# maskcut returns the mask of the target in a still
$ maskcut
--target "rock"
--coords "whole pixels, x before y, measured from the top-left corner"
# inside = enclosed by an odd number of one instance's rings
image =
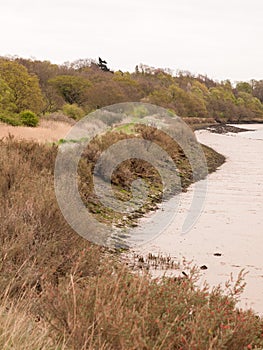
[[[205,265],[203,265],[199,268],[202,270],[207,270],[209,268]]]

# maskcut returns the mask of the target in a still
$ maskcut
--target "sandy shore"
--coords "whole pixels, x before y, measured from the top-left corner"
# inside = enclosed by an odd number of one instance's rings
[[[69,131],[73,126],[69,124],[64,122],[42,120],[39,126],[35,128],[25,127],[20,126],[16,127],[12,126],[2,123],[0,123],[0,139],[9,135],[14,135],[15,139],[20,140],[24,139],[28,140],[32,140],[40,142],[55,142],[62,138],[64,138]]]
[[[197,136],[200,142],[209,146],[227,157],[226,163],[216,172],[208,175],[208,188],[204,208],[198,220],[189,232],[185,236],[180,235],[181,226],[192,199],[193,185],[187,193],[182,194],[179,211],[173,223],[156,239],[136,249],[140,254],[155,253],[168,254],[177,259],[185,258],[199,266],[206,265],[209,269],[202,271],[201,283],[206,280],[212,286],[220,283],[224,286],[225,282],[230,279],[232,273],[234,280],[243,267],[248,273],[245,278],[247,285],[241,299],[239,306],[246,308],[252,307],[258,314],[263,314],[263,257],[262,253],[263,247],[263,154],[262,150],[263,140],[247,138],[244,133],[223,135],[213,134],[205,130],[197,131]],[[245,126],[254,130],[255,125]],[[214,256],[214,253],[220,253],[222,256]],[[263,128],[261,124],[258,128]]]

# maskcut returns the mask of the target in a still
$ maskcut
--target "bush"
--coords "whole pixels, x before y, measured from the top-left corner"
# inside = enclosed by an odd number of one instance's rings
[[[22,124],[18,116],[19,115],[8,114],[4,113],[0,113],[0,121],[8,124],[14,126],[20,126]]]
[[[19,115],[22,125],[32,127],[36,127],[38,125],[39,121],[39,119],[37,115],[31,111],[29,110],[24,110],[26,111],[22,111]]]
[[[78,120],[84,117],[85,113],[82,108],[81,108],[76,104],[65,104],[63,107],[63,113],[67,116],[75,120]]]

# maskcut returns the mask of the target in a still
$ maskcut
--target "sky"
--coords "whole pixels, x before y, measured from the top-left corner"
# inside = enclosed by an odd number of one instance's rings
[[[263,79],[263,0],[123,0],[0,0],[0,56],[11,55],[50,61],[54,63],[61,63],[82,58],[89,58],[97,60],[99,56],[107,61],[112,70],[133,71],[140,63],[158,68],[169,68],[174,71],[185,70],[195,74],[205,74],[214,79],[220,80],[243,81],[253,79]]]

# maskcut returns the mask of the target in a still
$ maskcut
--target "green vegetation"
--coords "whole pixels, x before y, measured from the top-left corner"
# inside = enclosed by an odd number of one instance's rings
[[[66,104],[64,105],[62,110],[65,115],[75,120],[78,120],[84,117],[85,113],[82,108],[78,107],[78,105],[74,103],[75,104]]]
[[[194,349],[198,350],[213,349],[260,349],[263,345],[262,331],[263,323],[252,311],[243,311],[235,308],[236,301],[244,288],[241,278],[224,294],[220,288],[215,288],[209,293],[207,286],[201,289],[195,286],[199,273],[184,266],[187,276],[154,280],[146,273],[131,271],[118,257],[107,250],[91,244],[76,234],[66,223],[57,205],[53,185],[53,171],[57,150],[56,146],[41,145],[30,142],[18,142],[9,138],[0,142],[0,211],[1,219],[0,230],[1,244],[0,249],[1,263],[0,286],[0,347],[4,350],[14,349],[69,350],[101,349],[110,350]]]
[[[157,69],[143,65],[137,66],[134,73],[117,71],[113,72],[108,69],[102,69],[100,64],[92,60],[80,60],[62,65],[56,65],[49,62],[19,58],[9,58],[1,57],[0,62],[0,112],[5,114],[18,114],[22,111],[28,109],[39,115],[61,111],[70,117],[77,120],[97,108],[121,102],[147,102],[167,108],[184,118],[191,124],[209,124],[217,122],[228,122],[263,121],[263,81],[238,82],[234,87],[229,80],[219,82],[215,81],[199,74],[195,76],[188,72],[181,71],[174,75],[168,70]],[[10,118],[6,118],[7,123]]]
[[[19,120],[19,116],[14,114],[15,113],[0,112],[0,121],[11,125],[14,126],[21,126],[22,124],[20,118]]]
[[[29,74],[26,68],[17,62],[5,59],[0,59],[0,78],[3,82],[5,88],[3,88],[4,92],[4,97],[0,99],[2,100],[1,109],[6,110],[10,110],[18,113],[22,111],[27,109],[31,110],[36,113],[40,113],[43,108],[43,98],[41,90],[39,84],[37,76]],[[6,102],[9,98],[9,103]]]
[[[37,115],[31,111],[29,110],[24,111],[20,112],[19,117],[21,121],[22,125],[26,126],[35,127],[38,125],[39,121],[39,119]]]
[[[0,112],[0,121],[9,124],[13,126],[22,126],[35,127],[38,125],[39,121],[39,117],[33,112],[29,110],[26,110],[19,113],[19,114],[3,112]]]

